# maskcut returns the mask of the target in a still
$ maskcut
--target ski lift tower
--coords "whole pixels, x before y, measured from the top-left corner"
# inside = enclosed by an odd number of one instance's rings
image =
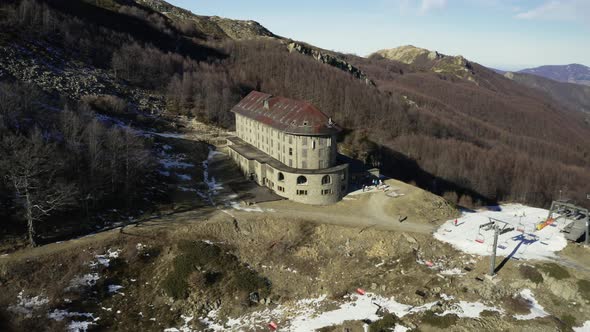
[[[492,277],[495,275],[496,260],[496,256],[498,243],[498,239],[499,235],[506,233],[515,229],[508,223],[504,221],[497,219],[489,217],[489,222],[480,226],[480,231],[482,227],[484,230],[488,230],[493,229],[494,233],[494,239],[492,249],[492,254],[490,262],[490,267],[489,276]]]

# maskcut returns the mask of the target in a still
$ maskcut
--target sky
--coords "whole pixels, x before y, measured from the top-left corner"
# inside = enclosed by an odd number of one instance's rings
[[[236,19],[255,20],[277,35],[303,41],[325,49],[366,56],[378,50],[406,45],[413,45],[451,55],[462,55],[468,59],[493,68],[508,70],[515,70],[544,65],[556,65],[579,63],[590,66],[590,0],[357,0],[321,1],[301,0],[291,1],[249,0],[168,0],[173,4],[201,15],[214,15]]]

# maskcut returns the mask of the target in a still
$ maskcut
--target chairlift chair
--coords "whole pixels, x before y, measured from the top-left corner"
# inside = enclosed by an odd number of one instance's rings
[[[485,239],[484,235],[480,232],[479,231],[475,239],[475,242],[482,244],[485,243]]]
[[[518,232],[524,233],[525,231],[525,227],[522,221],[522,217],[521,217],[517,226],[517,231],[520,231]]]

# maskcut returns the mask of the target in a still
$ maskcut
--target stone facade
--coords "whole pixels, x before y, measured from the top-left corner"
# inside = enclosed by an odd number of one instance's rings
[[[236,132],[238,137],[286,165],[290,167],[304,169],[320,169],[332,167],[336,162],[336,155],[337,155],[335,134],[328,136],[306,136],[294,135],[283,132],[272,127],[238,114],[236,114]]]
[[[319,126],[312,130],[292,128],[287,130],[280,130],[278,125],[264,117],[253,118],[250,113],[242,114],[239,108],[232,109],[236,115],[236,136],[228,139],[229,153],[246,177],[272,190],[278,195],[291,200],[308,204],[322,205],[335,203],[343,197],[348,188],[348,164],[337,165],[336,131],[329,119],[315,108],[311,111],[307,110],[308,117],[301,121],[299,125],[316,124],[325,120],[326,130]],[[262,108],[257,114],[263,113],[268,117],[275,117],[280,111],[273,111],[267,103],[271,96],[258,93],[260,105],[250,107],[251,109]],[[283,98],[275,107],[284,107],[290,105],[289,100]],[[289,125],[298,125],[298,120],[289,116]],[[314,119],[309,117],[309,112],[317,112]],[[283,117],[291,111],[280,113]],[[294,107],[295,112],[300,108]]]

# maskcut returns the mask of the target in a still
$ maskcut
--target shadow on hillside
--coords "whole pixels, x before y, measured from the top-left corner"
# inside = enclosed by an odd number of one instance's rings
[[[77,0],[43,0],[47,5],[65,14],[74,16],[85,22],[95,24],[102,27],[122,33],[128,34],[140,41],[153,44],[164,51],[176,53],[186,56],[198,61],[210,58],[224,58],[227,56],[217,50],[206,46],[199,45],[184,37],[172,26],[166,27],[174,31],[171,35],[167,34],[160,30],[152,26],[145,21],[135,17],[99,7],[85,1]],[[152,13],[157,13],[144,6],[140,6],[142,10]]]
[[[447,180],[441,178],[426,171],[420,167],[416,161],[390,148],[381,146],[379,150],[380,156],[381,166],[380,166],[382,173],[390,177],[406,182],[413,182],[419,187],[440,196],[447,192],[455,192],[460,199],[463,196],[468,196],[472,198],[473,202],[479,202],[479,204],[489,206],[498,204],[495,200],[485,196],[480,193]]]

